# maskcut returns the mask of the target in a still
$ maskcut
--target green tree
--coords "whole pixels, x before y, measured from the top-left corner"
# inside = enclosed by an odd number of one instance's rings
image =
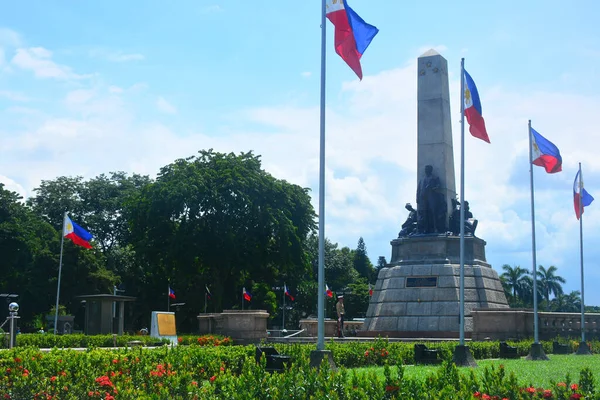
[[[325,258],[324,262],[325,276],[325,283],[334,291],[342,289],[359,278],[359,274],[354,268],[354,251],[347,247],[339,248],[337,243],[333,243],[327,238],[325,238],[324,248]],[[318,236],[314,234],[309,236],[307,243],[307,253],[312,265],[312,279],[316,282],[318,278]]]
[[[540,287],[541,292],[546,302],[546,307],[550,307],[550,295],[559,296],[557,295],[563,294],[562,284],[566,283],[566,280],[562,277],[555,274],[557,270],[556,266],[551,266],[547,269],[540,265],[537,270],[537,276]]]
[[[304,243],[309,233],[315,229],[315,216],[307,189],[276,179],[261,168],[260,158],[250,153],[226,154],[210,151],[199,151],[198,156],[178,160],[162,168],[155,182],[146,186],[128,205],[127,214],[130,222],[131,238],[139,264],[143,266],[147,281],[147,288],[156,293],[164,293],[165,282],[168,278],[190,304],[203,304],[203,284],[210,284],[215,310],[237,305],[242,286],[249,282],[259,282],[273,286],[284,278],[291,282],[306,273],[309,263],[306,257]],[[153,306],[158,306],[157,300],[149,296],[145,299]],[[196,310],[190,308],[187,317],[193,320]]]
[[[518,266],[512,267],[505,263],[501,268],[505,271],[501,276],[502,283],[508,298],[511,306],[515,307],[521,305],[526,301],[528,289],[528,277],[529,271]]]
[[[374,269],[372,264],[368,257],[366,246],[364,240],[361,236],[358,241],[357,247],[354,253],[353,266],[360,276],[364,278],[369,282],[374,279]]]

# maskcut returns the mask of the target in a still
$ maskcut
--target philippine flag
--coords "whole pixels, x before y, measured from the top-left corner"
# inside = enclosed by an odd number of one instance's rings
[[[544,167],[547,173],[554,173],[562,171],[562,158],[559,150],[553,143],[546,139],[531,127],[532,153],[531,157],[533,165]]]
[[[289,290],[284,282],[284,291],[285,295],[289,297],[292,301],[294,301],[294,297],[290,294]]]
[[[369,284],[369,296],[372,296],[373,294],[373,290],[370,283]]]
[[[65,214],[64,225],[64,231],[63,233],[64,237],[71,239],[74,244],[90,249],[93,248],[89,242],[93,237],[90,233],[85,230],[75,223]]]
[[[578,171],[575,178],[573,186],[574,204],[575,213],[578,220],[584,212],[584,207],[590,205],[594,199],[584,188],[583,179],[581,179],[581,183],[579,185],[580,171]],[[580,206],[580,199],[581,201],[581,209]]]
[[[464,94],[464,112],[470,126],[469,129],[471,135],[475,137],[490,143],[489,137],[486,130],[485,123],[482,114],[482,108],[477,88],[473,80],[466,70],[463,69],[465,81]]]
[[[373,39],[379,31],[376,27],[365,22],[348,4],[347,0],[327,0],[326,7],[326,16],[335,27],[335,33],[334,40],[336,53],[340,56],[362,81],[363,74],[360,59]]]
[[[169,297],[173,299],[175,299],[176,298],[175,293],[173,289],[169,287]]]
[[[333,293],[330,289],[326,283],[326,293],[327,297],[333,297]]]
[[[206,284],[205,287],[207,298],[209,300],[211,300],[212,296],[210,291],[208,287],[207,286]]]
[[[243,298],[247,301],[251,301],[252,296],[245,288],[244,286],[243,291]]]

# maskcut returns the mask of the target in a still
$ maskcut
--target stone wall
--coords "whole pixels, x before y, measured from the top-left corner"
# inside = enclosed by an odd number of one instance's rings
[[[473,320],[472,340],[505,340],[533,338],[534,334],[534,314],[532,309],[473,309],[471,313]],[[558,336],[565,337],[581,337],[581,313],[538,312],[538,334],[540,340],[552,340]],[[585,325],[586,339],[600,338],[600,314],[585,313]]]
[[[314,337],[318,337],[318,319],[303,319],[299,321],[300,328],[305,330],[302,336]],[[337,337],[337,320],[331,319],[326,319],[324,322],[324,337]],[[350,336],[350,332],[355,331],[360,331],[363,327],[364,321],[344,321],[344,331],[346,336]]]
[[[270,314],[265,310],[225,310],[221,313],[207,314],[198,314],[199,328],[200,335],[209,334],[215,334],[227,336],[233,339],[235,343],[245,344],[250,343],[258,343],[263,339],[267,339],[267,320]]]

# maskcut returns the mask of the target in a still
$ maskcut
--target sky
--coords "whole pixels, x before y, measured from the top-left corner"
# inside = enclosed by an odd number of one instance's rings
[[[251,150],[262,157],[263,167],[275,177],[312,189],[313,205],[318,209],[320,62],[320,1],[180,0],[172,4],[155,0],[76,2],[34,0],[3,3],[0,23],[0,182],[27,198],[42,181],[65,175],[90,177],[116,170],[155,176],[161,167],[203,149],[237,153]],[[554,266],[567,281],[564,291],[580,290],[579,224],[573,212],[573,180],[581,161],[586,190],[600,199],[600,164],[597,116],[600,109],[600,33],[596,20],[600,4],[591,0],[569,3],[552,0],[468,2],[435,0],[422,2],[352,0],[350,5],[361,17],[381,30],[362,57],[364,78],[361,82],[334,52],[332,24],[327,21],[326,72],[326,180],[325,235],[336,244],[354,248],[362,235],[373,263],[382,255],[390,259],[391,245],[407,215],[403,204],[414,201],[417,181],[416,154],[417,57],[432,48],[448,59],[455,168],[459,173],[460,117],[460,59],[465,57],[465,66],[477,84],[491,144],[465,136],[465,195],[478,222],[477,235],[486,241],[487,260],[499,272],[504,264],[532,269],[532,257],[527,122],[559,148],[563,159],[563,171],[554,175],[534,167],[537,265]],[[600,281],[600,203],[594,202],[584,212],[585,303],[600,306],[600,292],[593,289]]]

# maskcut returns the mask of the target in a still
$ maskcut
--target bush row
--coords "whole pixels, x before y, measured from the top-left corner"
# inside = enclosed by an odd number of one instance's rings
[[[382,365],[386,363],[397,364],[414,364],[414,346],[416,342],[390,342],[386,339],[380,338],[370,342],[347,342],[343,343],[331,341],[326,343],[326,348],[332,351],[335,363],[348,368],[361,367],[373,365]],[[472,342],[466,343],[475,359],[490,359],[499,358],[499,341],[485,341],[483,342]],[[272,345],[281,353],[296,357],[308,358],[310,351],[314,349],[314,345],[276,344]],[[440,357],[446,361],[451,361],[453,356],[457,341],[447,341],[443,342],[418,342],[426,344],[428,348],[439,350]],[[533,340],[525,340],[517,342],[506,342],[510,345],[516,347],[520,356],[528,356]],[[552,341],[541,341],[542,345],[546,354],[552,354]],[[571,340],[563,342],[568,344],[574,353],[580,342]],[[599,342],[588,342],[592,350],[598,348]]]
[[[319,369],[308,367],[308,358],[295,359],[288,370],[282,373],[266,373],[264,357],[259,364],[254,359],[254,346],[221,347],[179,346],[154,349],[136,348],[114,350],[96,349],[81,351],[55,349],[47,353],[31,348],[19,348],[0,352],[0,394],[3,399],[212,399],[377,399],[534,399],[548,398],[557,399],[597,398],[594,379],[590,369],[582,369],[578,382],[572,382],[569,376],[547,388],[520,387],[513,373],[507,375],[503,367],[486,369],[480,378],[473,373],[460,373],[452,363],[446,363],[423,379],[405,377],[403,364],[392,370],[386,362],[382,379],[372,371],[364,372],[353,371],[343,368],[333,372],[325,362]]]

